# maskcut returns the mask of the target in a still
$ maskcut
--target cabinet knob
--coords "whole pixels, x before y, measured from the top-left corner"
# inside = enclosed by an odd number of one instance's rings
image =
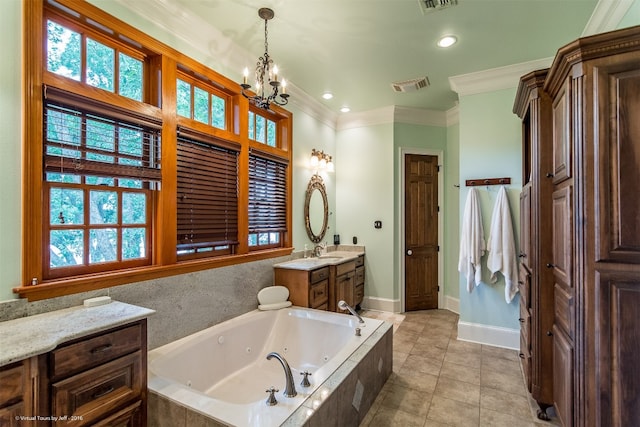
[[[526,258],[526,254],[525,253],[521,253],[517,256],[520,258]]]
[[[546,265],[547,268],[553,268],[556,266],[552,265],[554,264],[548,263]]]
[[[411,256],[413,253],[411,249],[408,249],[410,250],[406,250],[408,251],[406,252],[408,256]]]
[[[522,359],[525,359],[525,355],[523,353],[519,353],[519,357]]]
[[[552,337],[550,336],[554,336],[553,335],[552,331],[548,331],[547,330],[546,335]]]
[[[555,176],[554,175],[553,173],[547,173],[546,176],[547,178],[551,178]]]
[[[518,319],[520,323],[524,323],[524,319],[522,318],[520,318]]]

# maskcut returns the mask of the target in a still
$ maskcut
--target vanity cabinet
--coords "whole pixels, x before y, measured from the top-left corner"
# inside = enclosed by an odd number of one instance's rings
[[[68,425],[79,426],[99,424],[106,425],[127,425],[134,426],[143,425],[146,418],[146,324],[144,320],[130,325],[87,337],[61,345],[49,353],[49,382],[51,414],[62,419],[53,425]]]
[[[353,307],[360,305],[364,297],[365,276],[364,255],[360,255],[356,257],[349,256],[344,261],[338,256],[328,258],[325,265],[321,264],[316,268],[311,269],[299,267],[298,263],[291,261],[274,266],[274,284],[287,287],[289,291],[289,299],[294,305],[298,306],[331,311],[347,313],[347,311],[340,310],[337,305],[338,301],[343,300]]]
[[[10,427],[36,426],[36,422],[32,418],[40,413],[38,410],[38,357],[33,357],[28,359],[15,363],[0,368],[0,425]]]
[[[329,288],[329,266],[325,266],[311,270],[302,270],[274,267],[274,280],[276,285],[284,286],[289,289],[289,299],[294,305],[322,310],[328,310]]]

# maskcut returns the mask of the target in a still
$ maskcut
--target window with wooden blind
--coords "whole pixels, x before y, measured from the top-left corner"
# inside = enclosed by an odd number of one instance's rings
[[[160,147],[159,124],[154,120],[127,116],[125,121],[120,112],[108,106],[51,88],[45,88],[44,97],[44,195],[47,217],[43,225],[44,244],[49,250],[44,252],[45,266],[43,277],[52,278],[127,268],[150,264],[150,239],[152,235],[150,208],[150,191],[156,188],[160,180]]]
[[[287,231],[287,169],[288,165],[280,159],[270,158],[255,152],[249,154],[249,204],[248,208],[249,234],[248,242],[250,249],[260,249],[272,247],[281,247],[284,235]]]
[[[22,285],[14,289],[21,297],[36,300],[291,254],[291,183],[292,113],[273,105],[270,110],[255,109],[242,95],[240,85],[86,2],[71,0],[35,0],[24,3],[24,129]]]
[[[206,137],[186,130],[180,130],[178,134],[177,157],[177,249],[179,260],[207,256],[235,254],[238,243],[238,163],[239,145]]]

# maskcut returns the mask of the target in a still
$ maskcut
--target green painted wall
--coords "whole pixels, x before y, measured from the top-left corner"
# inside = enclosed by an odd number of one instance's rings
[[[2,0],[2,12],[0,16],[0,36],[2,40],[4,61],[0,61],[0,130],[0,168],[3,172],[3,178],[0,184],[0,252],[0,300],[14,299],[12,288],[21,284],[21,150],[21,63],[21,49],[22,19],[21,10],[22,2],[14,0]]]
[[[366,295],[390,299],[395,298],[394,283],[394,209],[393,125],[389,123],[367,127],[362,127],[338,131],[336,137],[336,204],[338,208],[335,232],[339,234],[343,243],[351,245],[353,236],[357,236],[359,245],[366,246]],[[382,221],[383,227],[375,230],[373,223],[377,220]]]
[[[620,29],[633,26],[640,25],[640,0],[635,0],[619,24],[618,23],[617,29]]]
[[[469,188],[464,185],[465,180],[478,178],[511,177],[511,185],[507,187],[514,231],[519,236],[519,195],[522,186],[521,173],[521,123],[518,117],[511,112],[516,92],[516,88],[460,97],[460,224]],[[499,272],[500,280],[495,284],[489,284],[489,273],[487,268],[485,255],[482,262],[483,282],[469,294],[466,288],[465,279],[460,274],[460,321],[515,329],[519,328],[518,320],[519,300],[518,296],[509,304],[505,303],[504,292],[505,283]],[[489,237],[491,217],[499,186],[482,187],[477,187],[481,206],[485,239]],[[516,249],[519,242],[516,237]]]
[[[445,295],[457,299],[459,298],[459,274],[457,268],[459,252],[459,226],[460,204],[460,188],[455,186],[460,184],[460,125],[457,123],[447,128],[447,147],[445,163],[445,239],[445,256],[444,260],[445,264]]]

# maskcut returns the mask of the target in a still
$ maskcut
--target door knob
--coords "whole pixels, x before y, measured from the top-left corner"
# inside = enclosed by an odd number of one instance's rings
[[[410,249],[408,250],[407,251],[407,255],[410,256],[413,254],[412,250]]]

